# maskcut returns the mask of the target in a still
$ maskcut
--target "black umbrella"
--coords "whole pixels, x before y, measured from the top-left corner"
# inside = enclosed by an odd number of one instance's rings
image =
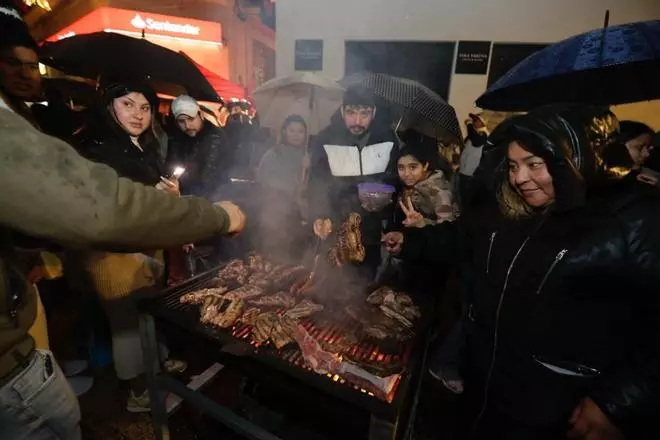
[[[427,87],[416,81],[380,73],[360,72],[345,78],[338,82],[345,88],[363,88],[369,90],[376,96],[395,106],[401,123],[407,128],[413,128],[428,136],[450,142],[462,143],[462,137],[458,120],[454,108],[450,105],[439,95]]]
[[[142,39],[133,38],[119,34],[106,32],[99,32],[88,34],[78,35],[50,43],[45,43],[42,48],[42,63],[69,74],[94,79],[108,75],[116,76],[120,75],[132,78],[142,78],[179,85],[185,88],[190,95],[199,100],[218,101],[219,97],[206,78],[188,58],[176,52]]]
[[[504,111],[524,111],[539,106],[556,103],[587,103],[601,105],[610,105],[636,102],[660,98],[660,20],[624,24],[591,31],[567,39],[547,47],[525,59],[492,85],[476,102],[479,107]]]

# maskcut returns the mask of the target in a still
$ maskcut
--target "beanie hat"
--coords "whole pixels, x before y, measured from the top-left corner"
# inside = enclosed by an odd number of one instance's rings
[[[32,37],[26,24],[17,10],[12,7],[6,5],[7,2],[0,2],[0,27],[2,30],[0,33],[0,50],[15,47],[26,47],[38,51],[38,46],[36,42]]]
[[[178,118],[179,116],[184,115],[193,118],[199,114],[200,110],[200,106],[195,99],[187,95],[181,95],[175,99],[172,103],[171,107],[174,118]]]
[[[159,100],[157,94],[146,81],[140,78],[126,78],[106,76],[101,79],[99,87],[101,94],[102,105],[106,105],[115,99],[133,92],[142,93],[155,111],[158,109]]]

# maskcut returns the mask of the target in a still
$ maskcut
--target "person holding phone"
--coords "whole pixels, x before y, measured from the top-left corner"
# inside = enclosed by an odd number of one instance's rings
[[[78,135],[76,139],[81,153],[89,159],[109,165],[121,176],[176,196],[180,196],[180,184],[181,170],[166,170],[159,156],[159,147],[155,128],[158,99],[154,91],[141,79],[108,77],[104,79],[101,86],[101,105],[97,114]],[[101,299],[112,331],[114,365],[119,378],[130,382],[131,389],[127,404],[127,410],[133,412],[149,411],[149,401],[144,380],[137,312],[134,296],[148,292],[156,286],[162,285],[165,272],[165,257],[162,250],[154,250],[147,253],[130,253],[86,252],[70,260],[78,262],[87,281],[81,288],[95,290]],[[186,367],[186,362],[170,359],[165,362],[165,368],[172,372],[182,372]]]

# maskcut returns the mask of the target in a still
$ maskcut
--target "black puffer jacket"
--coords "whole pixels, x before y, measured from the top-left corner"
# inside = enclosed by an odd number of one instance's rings
[[[182,194],[187,195],[207,196],[219,186],[228,182],[228,171],[233,161],[233,155],[229,148],[229,145],[222,130],[205,120],[203,128],[194,138],[188,136],[176,127],[171,130],[169,144],[167,162],[167,169],[171,172],[175,166],[182,166],[186,168],[186,172],[180,180]]]
[[[323,218],[332,218],[336,230],[340,223],[344,221],[351,212],[361,213],[363,220],[363,234],[367,245],[378,245],[380,241],[381,221],[381,213],[368,213],[363,210],[359,201],[357,185],[364,182],[388,182],[393,183],[396,179],[396,160],[398,152],[398,141],[393,131],[385,126],[374,123],[363,137],[355,137],[349,132],[338,113],[332,118],[332,124],[317,135],[310,146],[311,154],[311,163],[308,200],[310,207],[310,215],[312,219]],[[384,159],[385,165],[380,172],[372,173],[368,171],[368,165],[359,158],[344,161],[341,152],[357,148],[361,152],[367,147],[385,143],[393,144]],[[354,173],[343,171],[344,175],[332,169],[325,145],[334,146],[337,165],[349,163],[355,167]]]
[[[474,299],[469,308],[467,339],[466,387],[476,395],[475,421],[480,438],[489,438],[487,420],[506,419],[514,426],[527,426],[540,435],[532,438],[557,438],[567,431],[570,414],[582,398],[590,396],[607,416],[631,438],[655,438],[649,428],[660,411],[660,231],[660,198],[633,179],[614,180],[599,157],[603,148],[590,129],[585,128],[583,115],[576,117],[574,108],[560,113],[541,111],[514,119],[492,137],[505,146],[512,140],[531,135],[541,141],[533,153],[545,159],[554,181],[556,201],[551,210],[519,220],[504,219],[498,206],[481,206],[478,212],[466,213],[459,222],[406,231],[402,258],[447,261],[461,252],[474,273]]]

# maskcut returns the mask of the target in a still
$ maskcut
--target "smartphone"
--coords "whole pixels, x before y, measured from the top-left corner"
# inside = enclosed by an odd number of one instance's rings
[[[180,179],[180,178],[185,172],[186,171],[184,167],[176,166],[178,167],[175,167],[171,177],[170,180],[177,181]]]

